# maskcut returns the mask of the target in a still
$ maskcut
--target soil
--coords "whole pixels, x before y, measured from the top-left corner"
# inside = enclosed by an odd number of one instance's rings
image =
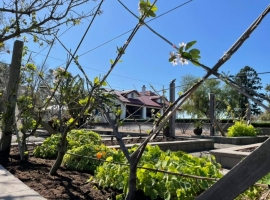
[[[154,139],[150,142],[158,142],[175,141],[183,141],[186,139],[181,138],[177,138],[173,139],[175,138],[163,137],[165,138],[161,137],[158,137]],[[141,143],[146,139],[144,138],[133,138],[129,139],[123,139],[123,142],[126,144],[130,144]],[[118,141],[114,138],[113,140],[108,140],[102,141],[103,143],[104,144],[108,146],[115,145],[119,145]]]
[[[259,147],[253,147],[249,148],[238,150],[236,151],[245,152],[252,152],[258,148]]]
[[[70,199],[75,200],[79,199],[96,200],[100,200],[115,199],[115,196],[121,192],[110,189],[106,189],[98,188],[98,186],[91,182],[88,183],[87,180],[94,175],[86,172],[81,172],[69,170],[64,167],[62,167],[57,171],[57,175],[53,176],[49,175],[50,169],[55,160],[42,159],[33,157],[32,154],[34,148],[29,146],[29,156],[28,161],[20,161],[19,153],[17,147],[13,147],[11,150],[9,161],[4,160],[0,160],[0,164],[4,167],[11,173],[31,188],[47,199]],[[136,199],[150,199],[143,195],[143,193],[139,191],[136,196]]]

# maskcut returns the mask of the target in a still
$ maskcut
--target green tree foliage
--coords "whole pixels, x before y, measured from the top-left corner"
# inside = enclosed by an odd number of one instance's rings
[[[264,121],[270,121],[270,112],[269,111],[265,111],[259,116],[259,120]],[[269,99],[270,97],[270,93],[269,95],[270,90],[270,86],[268,83],[265,88],[266,92],[269,92],[266,94]],[[270,106],[270,102],[268,102],[268,106]]]
[[[32,37],[34,42],[38,42],[42,46],[44,40],[47,43],[51,43],[50,36],[57,33],[59,26],[66,25],[75,25],[80,24],[81,19],[88,17],[93,15],[93,9],[86,13],[80,12],[78,9],[91,0],[37,0],[3,0],[1,4],[0,13],[0,45],[3,48],[5,41],[17,37],[22,37],[25,42],[28,41],[26,34],[28,34]]]
[[[202,117],[209,117],[209,93],[213,93],[215,94],[216,104],[216,115],[219,116],[225,113],[226,112],[227,104],[229,104],[234,106],[238,102],[234,101],[234,97],[237,96],[237,92],[236,92],[229,87],[229,86],[221,84],[222,83],[218,80],[214,79],[209,79],[204,82],[190,97],[181,108],[184,111],[188,114],[193,116]],[[187,75],[182,77],[180,83],[181,87],[181,91],[185,92],[187,90],[195,83],[199,80],[198,78],[192,75]],[[226,103],[223,102],[226,101]]]
[[[258,93],[263,87],[262,88],[261,80],[258,76],[256,70],[248,66],[246,66],[240,70],[235,76],[232,76],[232,77],[236,83],[238,83],[240,85],[253,90]],[[239,95],[238,99],[240,111],[240,116],[238,117],[242,117],[245,116],[247,105],[250,101],[251,110],[251,114],[256,115],[260,114],[262,112],[261,110],[256,103],[251,102],[247,97],[243,95]],[[256,97],[252,91],[245,89],[243,89],[246,93],[260,101],[262,101],[262,98]]]
[[[0,63],[0,114],[3,110],[2,111],[3,107],[3,104],[6,91],[8,81],[5,80],[8,80],[9,76],[9,65],[5,63],[1,62]]]

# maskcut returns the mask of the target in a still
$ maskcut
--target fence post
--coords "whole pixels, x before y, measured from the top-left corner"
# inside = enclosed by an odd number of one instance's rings
[[[215,126],[214,128],[215,122],[215,112],[214,114],[215,110],[215,94],[211,93],[209,93],[209,97],[210,109],[210,136],[214,136],[215,134]]]
[[[21,41],[16,40],[14,43],[12,58],[10,69],[9,82],[8,82],[6,98],[5,102],[6,104],[4,109],[3,120],[3,128],[1,136],[0,147],[0,157],[4,158],[8,158],[10,151],[11,142],[12,138],[12,126],[14,122],[15,116],[15,109],[16,105],[18,88],[20,79],[20,75],[21,63],[23,47],[23,42]]]
[[[172,138],[176,137],[175,136],[175,125],[176,113],[172,113],[174,114],[170,117],[169,124],[169,136]],[[171,81],[170,86],[170,101],[172,104],[175,100],[175,80],[177,79],[175,79]]]

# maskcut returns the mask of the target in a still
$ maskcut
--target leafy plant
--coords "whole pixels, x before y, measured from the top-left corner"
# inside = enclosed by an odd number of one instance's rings
[[[199,129],[203,127],[203,121],[201,120],[197,120],[193,122],[193,124],[195,128],[199,128]]]
[[[100,145],[101,143],[101,138],[99,134],[93,131],[82,129],[78,130],[72,130],[68,133],[67,137],[68,143],[72,148],[75,147],[75,148],[85,144],[94,143],[92,144]]]
[[[232,137],[247,136],[256,136],[257,134],[257,132],[255,128],[251,125],[246,124],[244,120],[240,120],[242,121],[236,121],[234,125],[228,128],[228,137]]]
[[[58,145],[60,141],[61,137],[61,134],[52,134],[52,135],[44,140],[42,145],[37,147],[36,147],[33,153],[35,157],[48,158],[55,158],[57,154]]]
[[[204,180],[197,180],[185,177],[167,174],[156,171],[148,171],[142,168],[137,168],[137,189],[143,191],[146,195],[151,197],[151,199],[157,199],[158,197],[166,199],[193,199],[200,193],[210,187],[214,183]],[[180,151],[176,152],[167,151],[167,152],[162,151],[158,146],[147,146],[139,163],[139,165],[147,168],[165,170],[165,171],[183,173],[208,177],[214,177],[218,178],[222,177],[221,173],[219,172],[220,166],[213,157],[209,158],[203,157],[204,158],[199,158]],[[119,165],[109,162],[107,162],[97,167],[94,180],[101,186],[106,187],[110,187],[123,190],[124,194],[126,195],[128,191],[128,166]],[[107,158],[107,161],[111,161],[124,163],[128,163],[122,152],[118,152]],[[134,147],[128,151],[133,151],[138,147]]]
[[[100,145],[101,143],[101,138],[98,133],[92,132],[94,131],[84,130],[72,130],[67,134],[68,148],[69,149],[71,149],[79,147],[83,145],[88,144]],[[35,157],[48,158],[54,158],[57,156],[58,146],[60,142],[61,138],[61,134],[54,134],[49,137],[45,139],[42,145],[37,147],[33,152]]]
[[[86,144],[78,147],[70,149],[67,153],[64,157],[63,162],[66,167],[70,169],[81,170],[86,170],[92,172],[96,169],[96,167],[100,165],[101,162],[99,160],[95,160],[87,158],[85,158],[90,157],[100,159],[105,159],[113,154],[114,151],[111,149],[102,144],[102,145],[91,143],[90,144]],[[71,153],[86,156],[84,157],[68,154],[69,153]]]

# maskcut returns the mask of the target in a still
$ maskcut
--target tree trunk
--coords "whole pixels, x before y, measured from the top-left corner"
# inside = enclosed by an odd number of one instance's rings
[[[17,94],[19,82],[21,63],[22,54],[23,46],[23,42],[16,40],[14,43],[13,53],[12,58],[10,69],[10,73],[9,80],[7,88],[7,97],[6,101],[7,105],[3,116],[3,127],[4,127],[2,131],[0,143],[0,156],[4,159],[8,159],[10,151],[12,135],[12,126],[14,122],[15,110],[16,103],[17,99]]]
[[[128,193],[125,199],[128,200],[133,200],[135,199],[136,191],[136,174],[137,166],[133,164],[135,163],[131,161],[130,164],[129,182],[128,187],[129,188]]]
[[[26,136],[24,132],[22,138],[20,145],[19,143],[20,153],[21,162],[23,160],[27,160],[28,158],[28,154],[26,154],[26,153],[28,149],[26,143]]]
[[[40,124],[44,129],[48,131],[49,134],[55,134],[58,132],[56,131],[47,123],[42,120],[41,119]],[[37,116],[34,112],[31,113],[33,117],[37,122],[39,120],[39,116]]]
[[[57,171],[60,167],[63,160],[63,158],[67,150],[67,142],[66,138],[67,134],[67,130],[63,133],[61,141],[59,145],[59,149],[57,158],[55,162],[50,171],[50,175],[55,175]]]

